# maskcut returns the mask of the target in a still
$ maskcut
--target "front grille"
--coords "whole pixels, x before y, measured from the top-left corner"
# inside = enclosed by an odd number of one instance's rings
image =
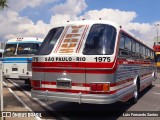
[[[12,68],[12,71],[18,71],[18,68]]]

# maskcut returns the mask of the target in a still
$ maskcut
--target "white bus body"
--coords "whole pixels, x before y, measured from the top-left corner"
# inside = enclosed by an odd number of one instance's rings
[[[93,21],[83,20],[85,21],[81,21],[69,22],[59,27],[51,29],[41,46],[37,53],[33,58],[32,67],[33,74],[31,82],[32,88],[33,86],[31,93],[33,98],[36,98],[48,100],[54,100],[74,102],[85,103],[104,104],[108,104],[113,103],[117,101],[126,101],[132,97],[135,103],[138,98],[139,92],[152,83],[156,78],[154,58],[154,54],[153,50],[130,35],[126,32],[119,26],[112,22],[103,20]]]
[[[32,76],[32,71],[31,67],[32,57],[36,51],[37,51],[43,40],[43,39],[36,38],[32,37],[22,37],[24,38],[19,38],[11,39],[6,42],[6,44],[4,52],[3,65],[4,65],[3,70],[3,77],[6,78],[23,79],[27,80],[31,78]]]

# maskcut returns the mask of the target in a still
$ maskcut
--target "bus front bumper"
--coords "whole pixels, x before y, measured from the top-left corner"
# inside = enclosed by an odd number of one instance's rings
[[[31,92],[31,96],[34,98],[36,98],[44,100],[52,100],[65,101],[69,102],[86,103],[103,104],[109,104],[114,103],[121,100],[123,97],[131,93],[135,90],[135,86],[133,85],[129,87],[128,87],[113,94],[90,94],[74,93],[57,92],[48,91],[34,90],[32,88]]]
[[[25,75],[27,74],[23,74],[19,75],[19,78],[22,79],[29,79],[33,76]]]
[[[3,74],[3,78],[10,78],[10,75],[5,74],[4,76]]]
[[[19,77],[17,73],[12,73],[10,74],[3,74],[3,78],[8,79],[19,79]]]

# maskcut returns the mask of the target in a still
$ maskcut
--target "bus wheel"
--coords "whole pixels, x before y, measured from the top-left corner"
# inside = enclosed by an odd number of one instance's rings
[[[157,75],[155,71],[154,73],[154,79],[156,80],[157,79]]]
[[[134,104],[136,104],[139,98],[139,88],[140,88],[139,84],[140,86],[139,81],[137,81],[136,84],[136,90],[135,88],[133,95],[134,93],[133,97],[132,102]]]
[[[135,89],[134,94],[133,103],[137,103],[138,99],[138,88],[136,84],[136,91]]]

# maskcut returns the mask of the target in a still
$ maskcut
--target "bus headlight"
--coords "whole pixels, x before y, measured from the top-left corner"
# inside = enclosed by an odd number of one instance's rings
[[[93,92],[109,92],[110,90],[110,84],[108,83],[94,83],[96,82],[90,84],[90,90]]]

